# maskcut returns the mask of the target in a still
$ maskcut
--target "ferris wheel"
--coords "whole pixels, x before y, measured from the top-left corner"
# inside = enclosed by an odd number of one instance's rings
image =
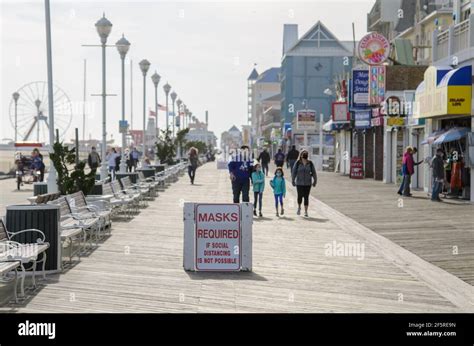
[[[24,85],[13,94],[13,99],[10,104],[9,113],[11,123],[17,134],[19,139],[26,141],[36,141],[39,143],[45,143],[49,142],[49,121],[48,86],[47,82],[41,81],[36,81]],[[60,139],[64,137],[72,122],[72,105],[70,100],[66,93],[57,86],[53,84],[54,114],[54,127],[59,130]]]

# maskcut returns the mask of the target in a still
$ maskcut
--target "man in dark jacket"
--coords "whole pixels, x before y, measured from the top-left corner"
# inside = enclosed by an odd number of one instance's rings
[[[91,151],[88,156],[88,164],[91,169],[97,169],[101,162],[101,160],[99,155],[97,152],[95,147],[93,147],[92,146]]]
[[[275,165],[278,167],[283,167],[284,162],[285,158],[285,154],[283,152],[281,148],[279,148],[277,153],[275,154],[274,159]]]
[[[299,152],[296,148],[294,144],[291,149],[288,153],[286,159],[287,165],[288,163],[288,168],[290,168],[290,171],[293,171],[293,167],[295,163],[298,159],[299,155]]]
[[[232,184],[233,198],[233,203],[240,203],[240,195],[242,192],[242,202],[249,202],[250,178],[253,166],[250,158],[249,147],[247,146],[242,146],[240,150],[236,154],[232,155],[231,159],[228,165],[228,167]]]
[[[442,190],[443,185],[445,177],[444,163],[443,156],[444,155],[442,149],[437,149],[436,155],[433,159],[431,165],[432,168],[433,184],[431,199],[433,201],[441,202],[442,201],[439,197],[439,195]]]
[[[270,156],[266,148],[264,148],[257,159],[261,164],[262,168],[263,171],[266,176],[268,176],[268,167],[270,160]]]

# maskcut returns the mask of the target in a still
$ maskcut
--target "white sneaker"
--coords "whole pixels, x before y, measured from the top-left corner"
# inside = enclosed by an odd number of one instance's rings
[[[306,211],[304,215],[306,217],[308,217],[308,213]]]

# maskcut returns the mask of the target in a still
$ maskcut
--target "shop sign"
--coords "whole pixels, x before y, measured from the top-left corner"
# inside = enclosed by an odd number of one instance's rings
[[[241,213],[239,204],[196,204],[195,215],[196,263],[196,270],[201,271],[239,271],[241,266]]]
[[[371,127],[371,114],[370,110],[365,110],[367,111],[356,111],[354,112],[355,124],[355,128],[358,129],[366,129]]]
[[[371,66],[369,70],[369,105],[380,105],[385,99],[386,77],[386,69],[383,65],[381,66]]]
[[[367,107],[368,103],[369,91],[369,70],[365,69],[356,69],[352,71],[352,75],[351,92],[352,107],[359,108],[363,108]]]
[[[350,167],[350,178],[353,179],[363,179],[364,175],[363,166],[363,162],[362,158],[358,157],[353,157],[351,158]]]
[[[129,128],[128,121],[126,120],[119,120],[119,133],[125,133],[125,134],[127,133]]]
[[[297,129],[300,130],[307,130],[311,131],[316,129],[316,112],[313,110],[301,110],[297,112]]]
[[[371,119],[371,125],[372,127],[383,126],[384,124],[384,117],[376,117]]]
[[[364,36],[360,41],[358,47],[358,55],[362,61],[369,65],[379,65],[386,61],[390,54],[390,43],[382,34],[375,32],[371,32]]]
[[[350,114],[348,110],[348,106],[347,102],[333,102],[332,105],[332,119],[334,123],[349,122],[350,120]]]
[[[388,117],[387,120],[387,126],[401,127],[405,125],[405,118],[399,117]]]

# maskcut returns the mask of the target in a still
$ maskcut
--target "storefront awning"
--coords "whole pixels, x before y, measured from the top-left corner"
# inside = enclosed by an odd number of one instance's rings
[[[440,144],[454,141],[459,140],[465,136],[470,132],[470,129],[465,127],[461,127],[463,128],[453,128],[440,135],[434,142],[434,144]]]
[[[447,131],[443,130],[441,131],[437,131],[429,135],[426,139],[421,142],[422,145],[431,144],[440,136],[446,132]]]

